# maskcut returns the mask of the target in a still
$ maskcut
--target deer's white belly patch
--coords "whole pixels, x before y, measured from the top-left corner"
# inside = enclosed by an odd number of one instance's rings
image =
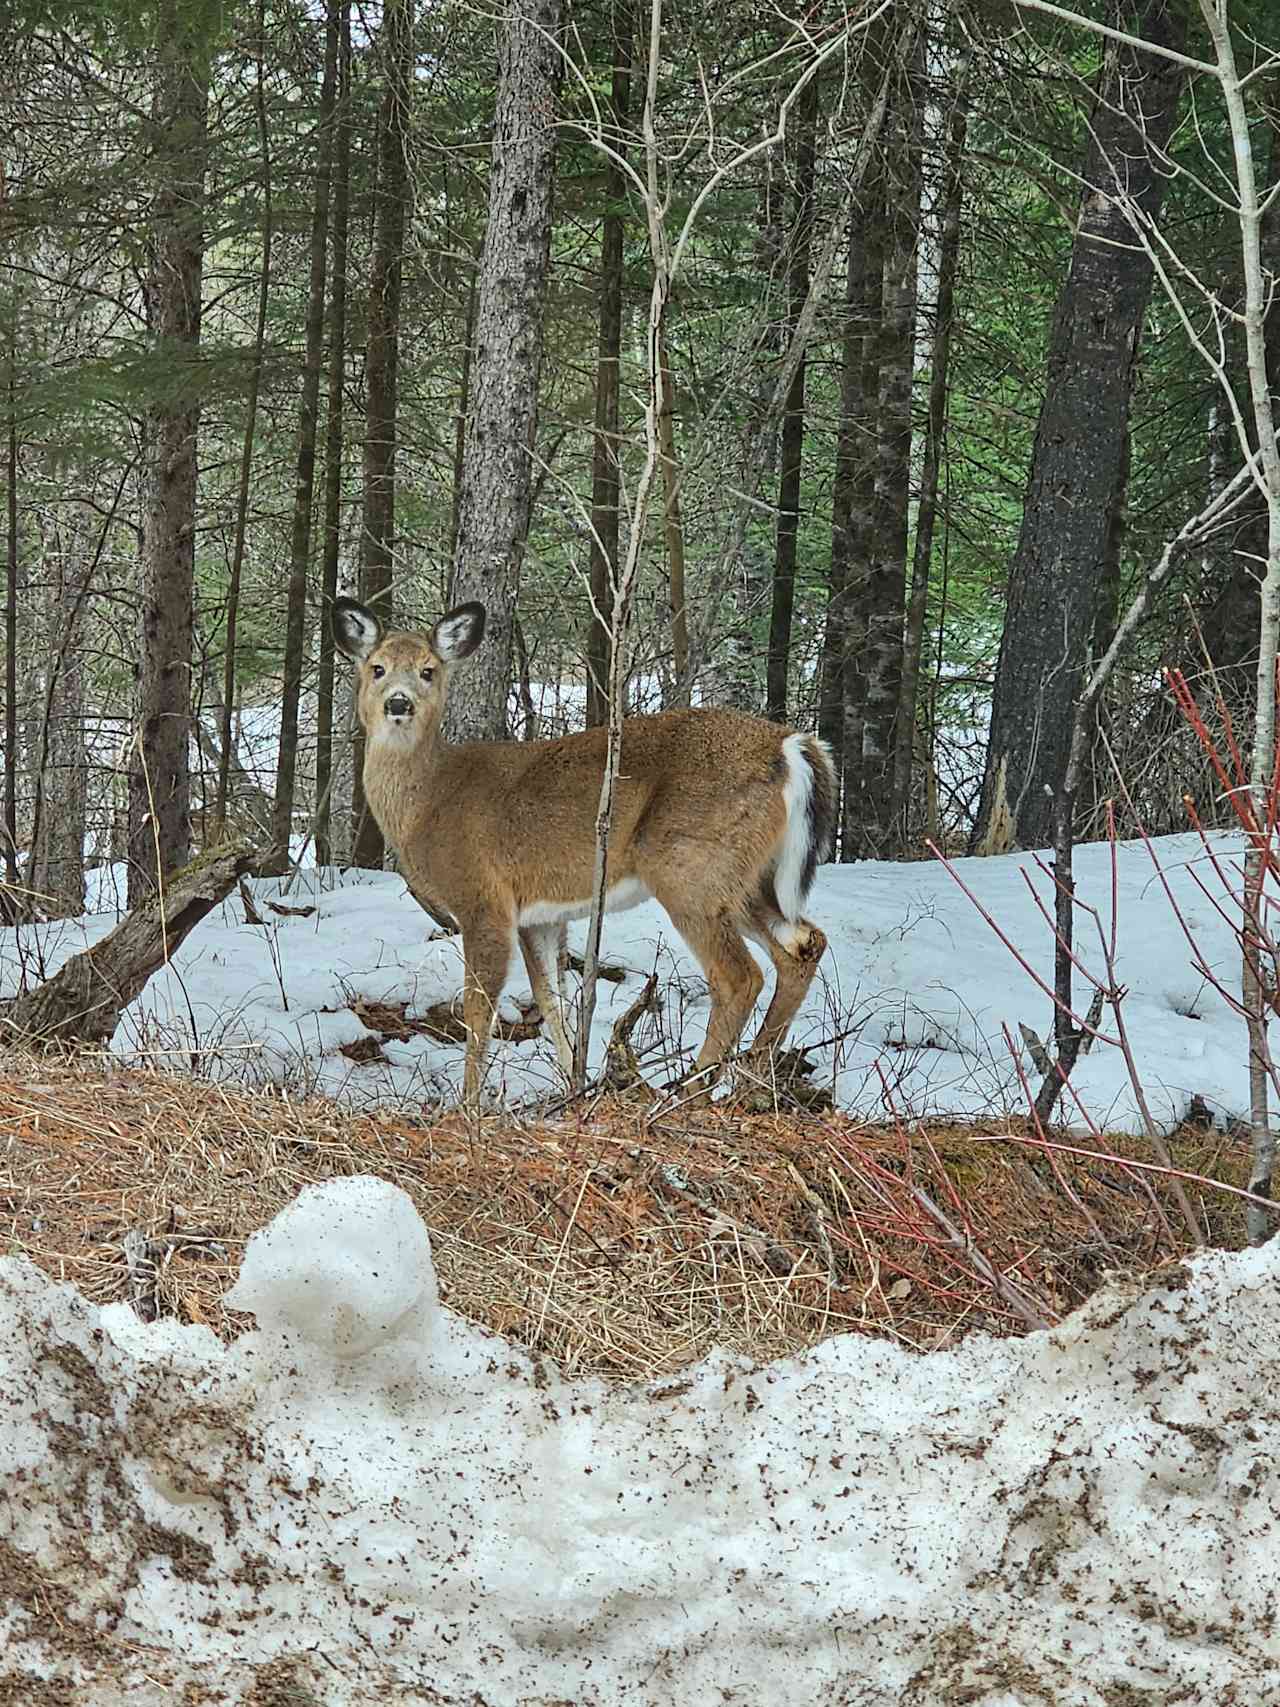
[[[518,915],[518,924],[522,926],[555,924],[588,918],[592,902],[588,898],[580,901],[558,902],[533,902],[522,908]],[[607,889],[605,899],[605,911],[611,913],[628,910],[652,898],[652,892],[638,878],[627,878]]]

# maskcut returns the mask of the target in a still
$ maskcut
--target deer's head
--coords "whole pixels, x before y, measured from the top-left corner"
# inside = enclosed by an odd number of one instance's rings
[[[357,712],[369,742],[414,746],[437,730],[445,703],[450,664],[473,653],[484,637],[485,607],[477,602],[464,603],[447,612],[428,634],[385,630],[377,614],[354,600],[339,597],[333,607],[333,630],[336,647],[357,664]]]

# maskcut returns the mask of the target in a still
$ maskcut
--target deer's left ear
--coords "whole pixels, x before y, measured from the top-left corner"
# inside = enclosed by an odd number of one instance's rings
[[[340,597],[334,601],[332,622],[335,645],[345,655],[359,662],[363,661],[379,643],[383,633],[382,624],[371,610],[352,599]]]
[[[486,614],[484,606],[477,602],[466,602],[452,609],[438,621],[432,633],[431,642],[433,648],[443,662],[452,662],[470,656],[480,644],[484,634]]]

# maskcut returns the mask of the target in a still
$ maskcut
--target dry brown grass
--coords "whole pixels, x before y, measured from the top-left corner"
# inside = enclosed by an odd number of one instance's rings
[[[718,1105],[662,1119],[626,1099],[589,1101],[542,1120],[366,1114],[93,1062],[0,1055],[0,1254],[23,1254],[98,1302],[131,1296],[125,1237],[143,1235],[157,1264],[152,1297],[160,1309],[228,1335],[249,1324],[221,1305],[248,1237],[309,1182],[367,1171],[397,1182],[413,1197],[430,1231],[447,1305],[575,1371],[631,1379],[672,1376],[718,1344],[761,1360],[799,1350],[837,1331],[874,1332],[921,1350],[949,1344],[970,1330],[1012,1334],[1069,1312],[1111,1271],[1142,1272],[1189,1249],[1162,1180],[1093,1156],[1057,1156],[1017,1142],[1017,1126],[884,1130],[832,1115],[755,1115]],[[1188,1130],[1172,1140],[1179,1166],[1241,1185],[1247,1170],[1244,1146]],[[1192,1191],[1215,1243],[1242,1242],[1240,1201],[1212,1190]],[[1143,1157],[1139,1141],[1116,1140],[1125,1156]],[[1004,1142],[974,1142],[998,1130]]]

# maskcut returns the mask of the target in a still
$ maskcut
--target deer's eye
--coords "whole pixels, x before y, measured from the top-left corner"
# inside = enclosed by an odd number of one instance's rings
[[[423,667],[420,673],[422,680],[426,683],[430,683],[434,676],[434,668],[430,667]]]
[[[378,680],[386,674],[385,667],[379,664],[375,664],[371,666],[371,672],[373,679]]]

